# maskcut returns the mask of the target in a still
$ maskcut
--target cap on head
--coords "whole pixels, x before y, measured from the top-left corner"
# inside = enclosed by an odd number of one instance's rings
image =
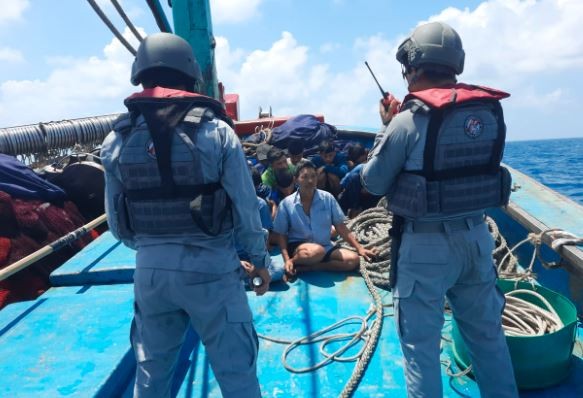
[[[276,147],[272,147],[268,152],[267,155],[267,159],[270,164],[276,161],[285,156],[284,152],[280,149]]]
[[[428,70],[432,68],[437,69],[445,67],[452,70],[457,74],[461,74],[464,68],[465,52],[464,52],[461,39],[457,32],[450,26],[441,22],[432,22],[420,26],[416,28],[409,38],[403,41],[397,51],[396,58],[403,65],[417,68],[424,67]]]
[[[260,161],[267,160],[269,151],[273,148],[273,146],[269,144],[265,143],[262,143],[257,146],[256,151],[256,157],[258,161]]]
[[[142,42],[139,47],[134,61],[132,66],[131,83],[136,86],[141,83],[140,75],[145,71],[155,68],[165,68],[177,71],[198,82],[202,82],[202,74],[191,47],[187,41],[176,35],[162,32],[147,36]]]

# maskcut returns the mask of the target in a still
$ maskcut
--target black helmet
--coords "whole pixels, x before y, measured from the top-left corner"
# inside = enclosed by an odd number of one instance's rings
[[[161,67],[171,69],[180,72],[198,82],[202,82],[202,76],[200,68],[195,58],[191,47],[187,41],[176,35],[168,33],[156,33],[146,37],[139,46],[135,59],[132,66],[131,83],[135,85],[141,84],[141,74],[147,70]]]
[[[415,29],[411,36],[404,41],[398,48],[396,56],[397,60],[403,65],[417,68],[424,66],[428,69],[443,69],[439,67],[445,67],[452,70],[457,74],[462,74],[464,67],[465,53],[463,49],[461,39],[457,32],[447,24],[440,22],[432,22],[420,26]]]

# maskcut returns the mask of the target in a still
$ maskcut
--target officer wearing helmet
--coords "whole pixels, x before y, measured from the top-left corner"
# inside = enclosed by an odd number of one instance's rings
[[[510,174],[500,165],[506,132],[500,100],[509,96],[504,92],[484,87],[457,83],[456,76],[463,72],[465,56],[460,37],[454,29],[444,23],[434,22],[421,25],[399,46],[396,57],[401,64],[409,93],[400,105],[395,99],[386,108],[381,102],[380,115],[385,127],[378,137],[361,174],[362,184],[373,194],[386,195],[394,218],[391,234],[393,241],[392,277],[396,324],[403,352],[408,394],[413,397],[442,397],[442,381],[440,365],[440,337],[444,321],[443,310],[446,297],[471,355],[472,368],[482,397],[517,397],[517,391],[512,366],[501,323],[504,297],[496,287],[496,274],[492,257],[494,243],[484,219],[484,209],[507,204],[510,190]]]
[[[196,93],[201,73],[190,46],[185,40],[172,34],[160,33],[148,36],[140,45],[132,69],[131,83],[141,84],[144,90],[124,100],[128,112],[118,119],[103,144],[101,154],[106,172],[106,210],[111,233],[128,246],[137,250],[134,279],[135,309],[131,332],[131,340],[137,363],[134,393],[136,397],[170,397],[174,368],[189,324],[191,324],[205,347],[214,372],[224,397],[257,397],[261,395],[256,374],[257,338],[252,322],[252,315],[240,277],[240,265],[234,245],[234,238],[248,254],[254,266],[254,275],[263,278],[263,284],[255,289],[257,295],[265,293],[271,279],[265,268],[270,258],[266,248],[254,189],[240,143],[220,102]]]

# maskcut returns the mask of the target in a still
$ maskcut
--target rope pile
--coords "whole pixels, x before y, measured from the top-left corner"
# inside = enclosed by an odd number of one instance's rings
[[[505,293],[506,303],[502,317],[504,331],[507,336],[539,336],[547,333],[551,333],[560,330],[564,325],[557,313],[547,300],[543,296],[532,290],[520,289]],[[544,308],[528,301],[514,296],[517,295],[529,295],[537,298],[543,304]]]
[[[367,271],[374,285],[385,288],[390,286],[390,281],[389,276],[390,272],[391,238],[388,232],[391,227],[392,221],[392,214],[387,211],[385,207],[378,206],[364,211],[348,222],[347,226],[354,234],[358,242],[364,247],[368,249],[377,248],[378,252],[371,263],[361,260],[361,266],[360,271],[364,277],[363,269]],[[355,250],[347,243],[341,239],[337,242],[343,246],[341,247],[351,250]]]

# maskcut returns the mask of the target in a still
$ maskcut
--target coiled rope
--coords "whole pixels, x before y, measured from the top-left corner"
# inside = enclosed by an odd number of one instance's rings
[[[382,298],[373,283],[363,259],[361,257],[360,270],[374,302],[368,310],[365,316],[350,316],[307,336],[294,340],[281,339],[259,334],[259,338],[279,344],[287,344],[281,359],[284,368],[293,373],[307,373],[323,367],[335,361],[342,362],[357,362],[350,378],[341,392],[340,397],[345,398],[351,397],[360,383],[376,347],[381,330],[384,316],[384,307],[391,307],[392,304],[383,305]],[[300,368],[296,368],[288,364],[288,355],[297,348],[303,345],[315,344],[321,342],[319,350],[324,359],[313,366]],[[358,330],[351,333],[339,333],[331,335],[326,334],[341,327],[356,323],[360,323]],[[365,342],[362,347],[356,354],[346,357],[341,355],[361,341]],[[326,345],[339,341],[348,341],[331,354],[326,349]],[[374,314],[375,318],[369,323]]]
[[[374,285],[385,288],[390,287],[390,277],[391,238],[388,232],[392,224],[392,214],[384,207],[379,205],[376,207],[365,210],[347,223],[347,227],[353,232],[358,242],[365,248],[369,249],[376,248],[378,252],[374,259],[370,262],[362,261],[360,271],[363,276],[363,270],[365,268]],[[341,239],[337,241],[344,249],[355,250],[349,244]]]
[[[507,336],[539,336],[548,333],[552,333],[559,330],[565,326],[555,310],[545,298],[535,291],[524,289],[517,289],[509,292],[505,294],[506,300],[506,305],[503,312],[502,317],[504,331]],[[541,302],[545,308],[515,296],[516,294],[533,296]]]

